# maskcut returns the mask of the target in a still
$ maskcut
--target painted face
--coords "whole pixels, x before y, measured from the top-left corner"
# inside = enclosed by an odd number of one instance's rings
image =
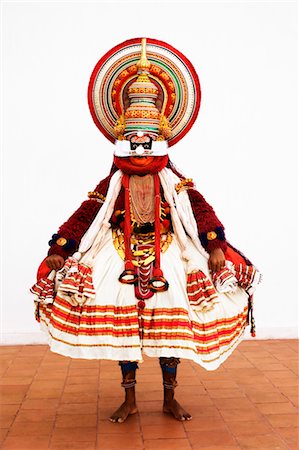
[[[151,153],[152,141],[153,139],[149,135],[141,133],[136,134],[138,135],[133,135],[130,140],[130,148],[133,153],[134,151],[134,156],[148,155]]]
[[[142,132],[138,132],[137,134],[133,135],[130,139],[130,147],[132,152],[134,152],[132,156],[129,157],[129,160],[133,165],[138,167],[150,165],[154,158],[151,154],[151,150],[153,138],[154,137]]]

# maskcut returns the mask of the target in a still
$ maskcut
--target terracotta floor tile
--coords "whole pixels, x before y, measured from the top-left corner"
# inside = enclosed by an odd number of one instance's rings
[[[217,371],[208,372],[193,362],[185,360],[179,365],[177,398],[193,417],[193,421],[177,422],[169,415],[163,414],[162,409],[163,391],[161,381],[161,372],[157,358],[146,357],[137,374],[137,399],[140,413],[129,417],[124,424],[113,424],[107,419],[124,399],[124,392],[120,385],[121,375],[116,362],[103,360],[73,360],[51,352],[47,346],[34,346],[0,347],[0,392],[1,402],[0,406],[2,438],[10,426],[3,449],[34,450],[88,450],[116,448],[120,450],[145,449],[190,449],[194,450],[279,449],[298,450],[297,431],[298,379],[298,340],[269,340],[265,341],[244,341],[225,363]],[[49,445],[49,435],[53,434]]]
[[[248,385],[252,385],[256,386],[261,384],[265,384],[269,383],[269,380],[263,375],[248,376],[244,374],[243,376],[241,375],[238,377],[232,377],[238,384],[238,385],[242,387]]]
[[[47,450],[49,445],[49,441],[50,437],[46,436],[29,436],[31,437],[25,436],[8,436],[4,442],[2,446],[1,450]]]
[[[10,429],[9,434],[9,436],[49,436],[52,432],[53,427],[53,423],[51,422],[42,421],[40,422],[14,422]]]
[[[286,396],[294,396],[299,395],[299,390],[297,386],[279,386],[281,387],[277,388],[280,392]]]
[[[99,387],[98,390],[98,395],[100,400],[103,400],[109,398],[109,399],[114,398],[121,399],[125,396],[124,395],[123,389],[119,388],[115,388],[114,390],[101,387]],[[137,400],[142,400],[138,392],[137,395]],[[148,391],[151,392],[153,391]]]
[[[119,435],[107,434],[102,434],[98,435],[97,444],[97,449],[104,450],[102,449],[109,450],[139,450],[143,449],[142,439],[139,433],[130,433],[130,435],[118,434]]]
[[[256,404],[256,406],[262,414],[268,415],[271,414],[278,414],[295,413],[297,412],[297,408],[290,402],[287,402],[283,403],[268,403]]]
[[[163,398],[163,392],[161,388],[159,391],[151,391],[147,392],[146,390],[139,391],[139,393],[137,390],[136,398],[137,396],[137,401],[158,401],[162,402]]]
[[[0,445],[1,445],[7,436],[9,431],[9,430],[8,426],[7,428],[2,428],[1,426],[0,431]]]
[[[296,414],[271,414],[273,415],[268,415],[266,416],[273,427],[298,427],[299,425],[299,416]]]
[[[221,414],[224,419],[228,424],[232,421],[256,421],[261,420],[262,416],[262,415],[259,411],[254,408],[241,410],[237,408],[238,409],[227,409],[221,410]]]
[[[64,441],[57,441],[52,444],[50,444],[49,450],[94,450],[96,449],[96,445],[93,441],[91,442],[74,442],[68,443]]]
[[[30,385],[32,382],[32,377],[4,377],[0,378],[0,385],[4,386],[9,385]]]
[[[52,422],[53,424],[55,417],[56,413],[55,409],[31,409],[33,410],[27,409],[23,409],[18,412],[18,413],[15,420],[15,423],[21,423],[26,422],[24,423],[37,422]]]
[[[254,393],[259,392],[263,393],[270,392],[274,393],[281,392],[281,390],[277,388],[270,382],[261,384],[253,385],[244,385],[240,386],[240,390],[241,389],[246,393]]]
[[[162,383],[161,378],[161,374],[159,373],[157,373],[153,375],[149,374],[147,374],[140,376],[140,374],[137,374],[136,379],[138,384],[141,383],[145,383],[148,385],[153,385],[153,384],[162,386],[161,385]],[[115,383],[119,383],[121,379],[120,377],[115,377]],[[101,377],[100,376],[100,381],[106,380]]]
[[[271,363],[266,363],[262,360],[254,364],[256,365],[254,366],[258,367],[259,370],[264,371],[285,371],[287,368],[286,364],[281,362]]]
[[[30,387],[32,389],[41,389],[45,390],[52,389],[59,389],[64,387],[65,380],[61,379],[55,380],[36,380],[34,379]]]
[[[73,442],[57,441],[52,444],[50,444],[49,450],[95,450],[96,446],[95,442]]]
[[[229,431],[222,430],[215,432],[215,430],[203,430],[199,432],[188,432],[188,437],[192,447],[196,449],[196,446],[200,446],[204,447],[209,446],[220,446],[224,447],[229,445],[232,446],[236,445],[236,441]]]
[[[147,425],[141,425],[143,437],[145,439],[169,439],[186,438],[186,433],[182,423],[178,421],[173,421],[172,425],[169,423],[166,428],[163,424]]]
[[[71,415],[76,414],[92,415],[97,413],[97,402],[93,402],[91,403],[77,403],[79,404],[72,403],[68,403],[60,404],[57,409],[57,411],[58,415],[63,414]]]
[[[0,396],[0,404],[20,404],[24,398],[25,397],[25,393],[19,392],[21,393],[13,393],[9,392],[7,393],[2,393]]]
[[[61,441],[70,442],[96,442],[96,434],[97,432],[96,427],[65,427],[59,428],[55,427],[53,431],[52,436],[51,444]]]
[[[69,428],[78,426],[79,427],[96,427],[97,423],[97,415],[95,414],[84,414],[80,413],[82,414],[62,414],[58,415],[55,423],[55,427],[58,428],[65,428],[69,427]]]
[[[59,399],[25,399],[21,406],[21,410],[25,409],[30,410],[35,409],[39,410],[41,409],[52,410],[56,410],[57,407],[59,402]]]
[[[197,390],[201,387],[203,388],[202,383],[199,377],[200,376],[183,376],[179,375],[179,386],[195,386]]]
[[[266,377],[272,381],[273,380],[278,380],[288,378],[292,378],[297,379],[297,378],[292,372],[292,371],[286,368],[283,370],[265,370],[263,371]]]
[[[119,369],[115,370],[103,369],[98,373],[98,375],[100,382],[110,381],[114,381],[116,383],[120,382],[122,377],[121,375],[121,371]],[[137,381],[140,381],[144,379],[145,375],[144,373],[144,375],[139,372],[137,372],[136,377]]]
[[[275,432],[288,444],[293,444],[298,446],[297,448],[299,448],[299,428],[298,427],[294,428],[290,427],[286,427],[282,428],[275,428]]]
[[[271,380],[274,385],[279,388],[284,387],[297,387],[297,390],[299,385],[299,381],[298,377],[289,377],[287,378],[278,379],[274,380]]]
[[[100,365],[100,361],[98,360],[93,359],[89,360],[83,359],[70,359],[70,368],[84,368],[88,369],[91,368],[96,369],[94,368],[99,369]]]
[[[209,450],[240,450],[240,446],[238,445],[221,445],[223,444],[217,445],[213,445],[203,446],[200,444],[193,446],[193,450],[202,450],[200,449]],[[260,448],[259,450],[261,450]]]
[[[83,392],[85,393],[63,393],[61,399],[61,403],[92,403],[97,401],[97,393]]]
[[[267,434],[265,435],[242,436],[236,438],[238,442],[242,449],[262,450],[266,449],[277,450],[285,450],[289,447],[284,443],[280,437],[273,434]]]
[[[0,418],[0,428],[2,429],[6,429],[10,427],[14,421],[16,417],[16,415],[14,414],[6,415],[2,415],[1,413]]]
[[[9,385],[1,385],[0,388],[0,395],[13,394],[23,394],[27,392],[28,390],[28,386],[26,385],[12,385],[12,383]]]
[[[51,399],[60,398],[61,395],[63,390],[62,388],[56,389],[58,388],[50,388],[46,389],[38,388],[31,388],[31,386],[27,393],[26,398],[27,399]]]
[[[98,376],[99,372],[99,369],[93,368],[89,368],[88,370],[85,368],[69,368],[68,375],[69,376]]]
[[[217,417],[193,417],[192,420],[183,422],[183,425],[185,429],[188,433],[192,431],[211,430],[226,430],[227,432],[227,426],[225,422],[221,416]]]
[[[299,400],[298,396],[288,396],[289,401],[295,406],[298,408],[299,406]]]
[[[13,363],[14,365],[18,365],[26,367],[29,365],[39,365],[41,362],[43,358],[43,355],[38,355],[34,354],[36,355],[32,355],[28,356],[24,355],[19,356],[19,355],[13,359]]]
[[[94,384],[90,384],[87,383],[83,384],[78,384],[70,385],[66,385],[64,389],[64,393],[68,393],[72,394],[74,393],[78,394],[77,393],[83,394],[81,393],[91,393],[94,395],[96,395],[98,391],[98,386]]]
[[[98,384],[98,376],[68,376],[66,379],[66,385],[71,385],[82,384],[86,383],[86,385],[93,384],[91,385]]]
[[[10,405],[4,404],[0,404],[0,416],[5,415],[16,415],[20,408],[20,405],[18,404],[8,404]]]
[[[48,353],[44,356],[43,360],[43,364],[46,363],[46,364],[49,363],[62,362],[66,364],[70,364],[71,360],[72,359],[58,354],[52,353]]]
[[[277,403],[282,402],[280,403],[285,403],[286,399],[284,395],[280,394],[279,392],[275,393],[271,392],[250,392],[252,393],[247,392],[247,397],[254,403]]]
[[[20,352],[22,350],[23,346],[6,346],[4,345],[0,347],[0,353],[3,354],[16,354]]]
[[[52,372],[48,372],[50,371],[46,369],[44,369],[43,364],[38,370],[34,378],[36,380],[41,380],[51,381],[64,379],[68,376],[68,372],[67,368],[60,368]]]
[[[245,397],[244,391],[243,393],[242,390],[238,389],[208,389],[208,393],[211,398],[236,398]]]
[[[176,396],[179,402],[182,403],[183,407],[187,406],[189,407],[194,405],[207,406],[213,406],[213,402],[209,396],[207,395],[196,395],[190,396],[192,395],[186,396],[178,394],[177,396]]]
[[[192,449],[188,440],[189,439],[149,439],[144,441],[144,450],[192,450]],[[143,447],[141,447],[137,450],[139,450]]]
[[[138,401],[138,408],[140,412],[151,412],[162,411],[162,403],[159,401],[148,401],[144,402]],[[117,402],[116,404],[118,404]]]
[[[15,368],[13,368],[9,367],[5,373],[5,377],[22,377],[20,376],[27,377],[32,377],[36,374],[37,370],[36,368],[32,368],[30,365],[29,368],[20,370],[21,369]]]
[[[20,348],[20,350],[22,355],[26,354],[27,355],[29,356],[31,354],[37,354],[42,353],[40,354],[45,354],[49,352],[49,350],[48,346],[44,345],[25,345]]]
[[[253,406],[251,402],[246,398],[214,398],[213,400],[217,408],[221,410],[232,409],[237,409],[242,410],[246,409],[248,410],[253,408]]]
[[[258,346],[258,350],[252,350],[244,351],[244,355],[245,354],[247,359],[258,358],[265,359],[269,357],[271,357],[271,353],[269,351],[265,350],[261,350],[260,346],[259,348]]]
[[[224,380],[220,381],[210,380],[205,380],[204,379],[203,384],[206,389],[237,389],[238,387],[237,383],[233,380]]]
[[[224,367],[230,369],[236,368],[237,369],[246,369],[254,367],[254,365],[249,361],[240,361],[230,362],[228,359],[228,362],[224,363]]]
[[[207,389],[202,385],[182,385],[180,382],[179,384],[176,391],[176,395],[187,396],[193,397],[191,396],[195,395],[207,395]],[[157,387],[162,393],[163,387],[160,385],[163,383],[159,383]]]
[[[174,420],[172,416],[170,414],[166,414],[161,411],[159,411],[152,413],[142,412],[142,410],[139,414],[140,423],[142,426],[149,425],[163,425],[168,428],[168,425],[172,425]]]
[[[228,423],[228,427],[234,436],[257,435],[265,434],[269,434],[273,431],[271,427],[265,419],[260,419],[262,420],[254,421],[249,421],[245,422],[239,421],[231,421]]]

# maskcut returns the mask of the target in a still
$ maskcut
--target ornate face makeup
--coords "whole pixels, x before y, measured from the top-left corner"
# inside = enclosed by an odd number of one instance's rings
[[[133,135],[130,139],[130,147],[132,156],[150,155],[151,154],[152,142],[153,141],[152,137],[148,135],[138,131],[137,135]]]

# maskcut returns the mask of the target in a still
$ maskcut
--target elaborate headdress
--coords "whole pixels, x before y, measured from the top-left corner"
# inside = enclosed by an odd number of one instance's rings
[[[88,90],[88,98],[90,110],[95,123],[102,133],[112,142],[116,144],[115,155],[120,156],[129,156],[132,152],[129,140],[132,135],[146,133],[154,138],[151,153],[154,157],[167,154],[167,147],[175,144],[189,131],[195,120],[199,110],[201,97],[199,80],[194,68],[188,59],[173,47],[159,40],[148,38],[136,38],[125,41],[113,48],[100,59],[92,73]]]

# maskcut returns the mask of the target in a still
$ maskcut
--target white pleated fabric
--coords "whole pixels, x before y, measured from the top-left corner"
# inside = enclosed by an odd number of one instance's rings
[[[219,294],[212,311],[202,312],[191,306],[188,299],[186,288],[186,276],[188,269],[188,261],[182,259],[181,247],[175,234],[167,251],[161,255],[161,267],[169,285],[168,291],[156,294],[147,301],[144,310],[138,308],[133,286],[120,283],[118,278],[123,269],[123,262],[114,247],[111,230],[107,229],[101,240],[101,249],[93,258],[93,281],[96,294],[95,299],[82,306],[75,307],[57,296],[53,305],[40,305],[41,328],[48,333],[51,350],[60,354],[74,358],[121,360],[142,361],[143,354],[153,357],[178,357],[192,360],[208,370],[215,370],[232,352],[241,339],[246,325],[248,309],[248,294],[238,286],[234,293]],[[198,250],[190,238],[186,237],[184,246],[194,265],[211,279],[207,263],[208,257]],[[83,263],[91,259],[87,251],[80,261]]]

